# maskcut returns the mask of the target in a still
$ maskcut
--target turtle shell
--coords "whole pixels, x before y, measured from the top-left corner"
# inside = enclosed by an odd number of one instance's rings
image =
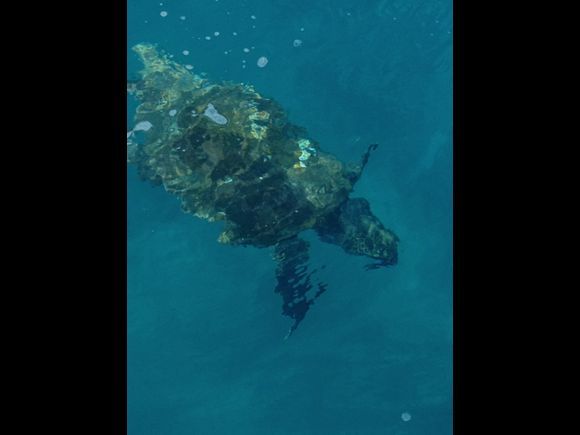
[[[153,45],[141,44],[134,48],[145,65],[140,81],[132,86],[132,91],[140,101],[135,123],[147,121],[153,126],[141,135],[141,141],[131,140],[130,160],[138,165],[140,174],[145,178],[164,185],[165,189],[179,197],[185,211],[210,221],[223,220],[226,225],[218,240],[222,243],[252,245],[261,247],[270,246],[316,226],[317,222],[344,203],[352,190],[354,181],[347,167],[333,156],[321,150],[317,142],[307,137],[306,130],[289,122],[283,109],[274,100],[263,97],[247,84],[225,83],[213,84],[171,60]]]

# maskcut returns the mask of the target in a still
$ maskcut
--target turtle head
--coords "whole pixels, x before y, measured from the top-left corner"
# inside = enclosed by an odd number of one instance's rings
[[[317,226],[317,232],[323,241],[339,245],[349,254],[366,256],[380,261],[374,264],[368,265],[367,270],[396,264],[398,259],[398,244],[399,240],[395,233],[385,227],[371,211],[368,201],[362,198],[354,198],[347,201]]]

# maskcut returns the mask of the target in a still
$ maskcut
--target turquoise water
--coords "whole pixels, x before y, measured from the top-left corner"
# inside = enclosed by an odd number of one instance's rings
[[[134,167],[128,167],[128,434],[190,434],[451,434],[452,426],[452,1],[307,0],[128,0],[128,45],[151,41],[212,79],[252,83],[261,94],[280,101],[294,123],[304,126],[323,148],[345,161],[357,161],[370,143],[379,144],[352,196],[368,198],[374,213],[401,238],[398,266],[365,272],[366,259],[347,255],[339,247],[322,243],[310,232],[312,266],[327,265],[316,274],[329,285],[291,338],[283,340],[291,321],[281,315],[281,298],[275,294],[275,265],[268,249],[223,246],[215,242],[222,227],[182,213],[176,198],[139,180]],[[135,55],[128,53],[128,73],[141,69]],[[263,69],[255,64],[261,55],[270,60]],[[129,100],[129,127],[136,102]],[[299,47],[292,46],[295,39],[303,41]]]

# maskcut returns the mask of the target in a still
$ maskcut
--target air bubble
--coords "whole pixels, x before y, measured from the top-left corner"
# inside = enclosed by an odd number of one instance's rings
[[[226,124],[228,122],[226,117],[218,113],[217,109],[212,105],[214,104],[209,103],[204,113],[204,115],[216,123],[222,125]]]
[[[151,122],[147,121],[141,121],[134,127],[133,131],[148,131],[153,126]]]

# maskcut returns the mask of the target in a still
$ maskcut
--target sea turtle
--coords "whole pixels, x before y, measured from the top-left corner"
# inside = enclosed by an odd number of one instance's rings
[[[379,261],[368,268],[392,265],[397,262],[398,237],[375,217],[364,198],[348,198],[376,145],[371,145],[357,164],[344,164],[335,157],[321,149],[316,141],[308,137],[305,130],[289,122],[283,109],[273,100],[262,96],[249,84],[213,83],[174,61],[153,44],[138,44],[133,48],[145,66],[137,79],[127,81],[127,90],[141,103],[136,110],[134,127],[127,135],[127,161],[137,165],[140,177],[160,185],[180,199],[184,211],[209,221],[224,221],[224,229],[218,239],[219,243],[274,248],[273,258],[277,261],[277,285],[275,291],[283,296],[283,314],[294,320],[287,337],[295,330],[316,298],[326,290],[326,284],[319,283],[317,292],[309,299],[306,294],[312,287],[311,272],[307,272],[308,250],[309,244],[298,236],[303,230],[314,229],[321,240],[341,246],[348,254],[363,255]]]

